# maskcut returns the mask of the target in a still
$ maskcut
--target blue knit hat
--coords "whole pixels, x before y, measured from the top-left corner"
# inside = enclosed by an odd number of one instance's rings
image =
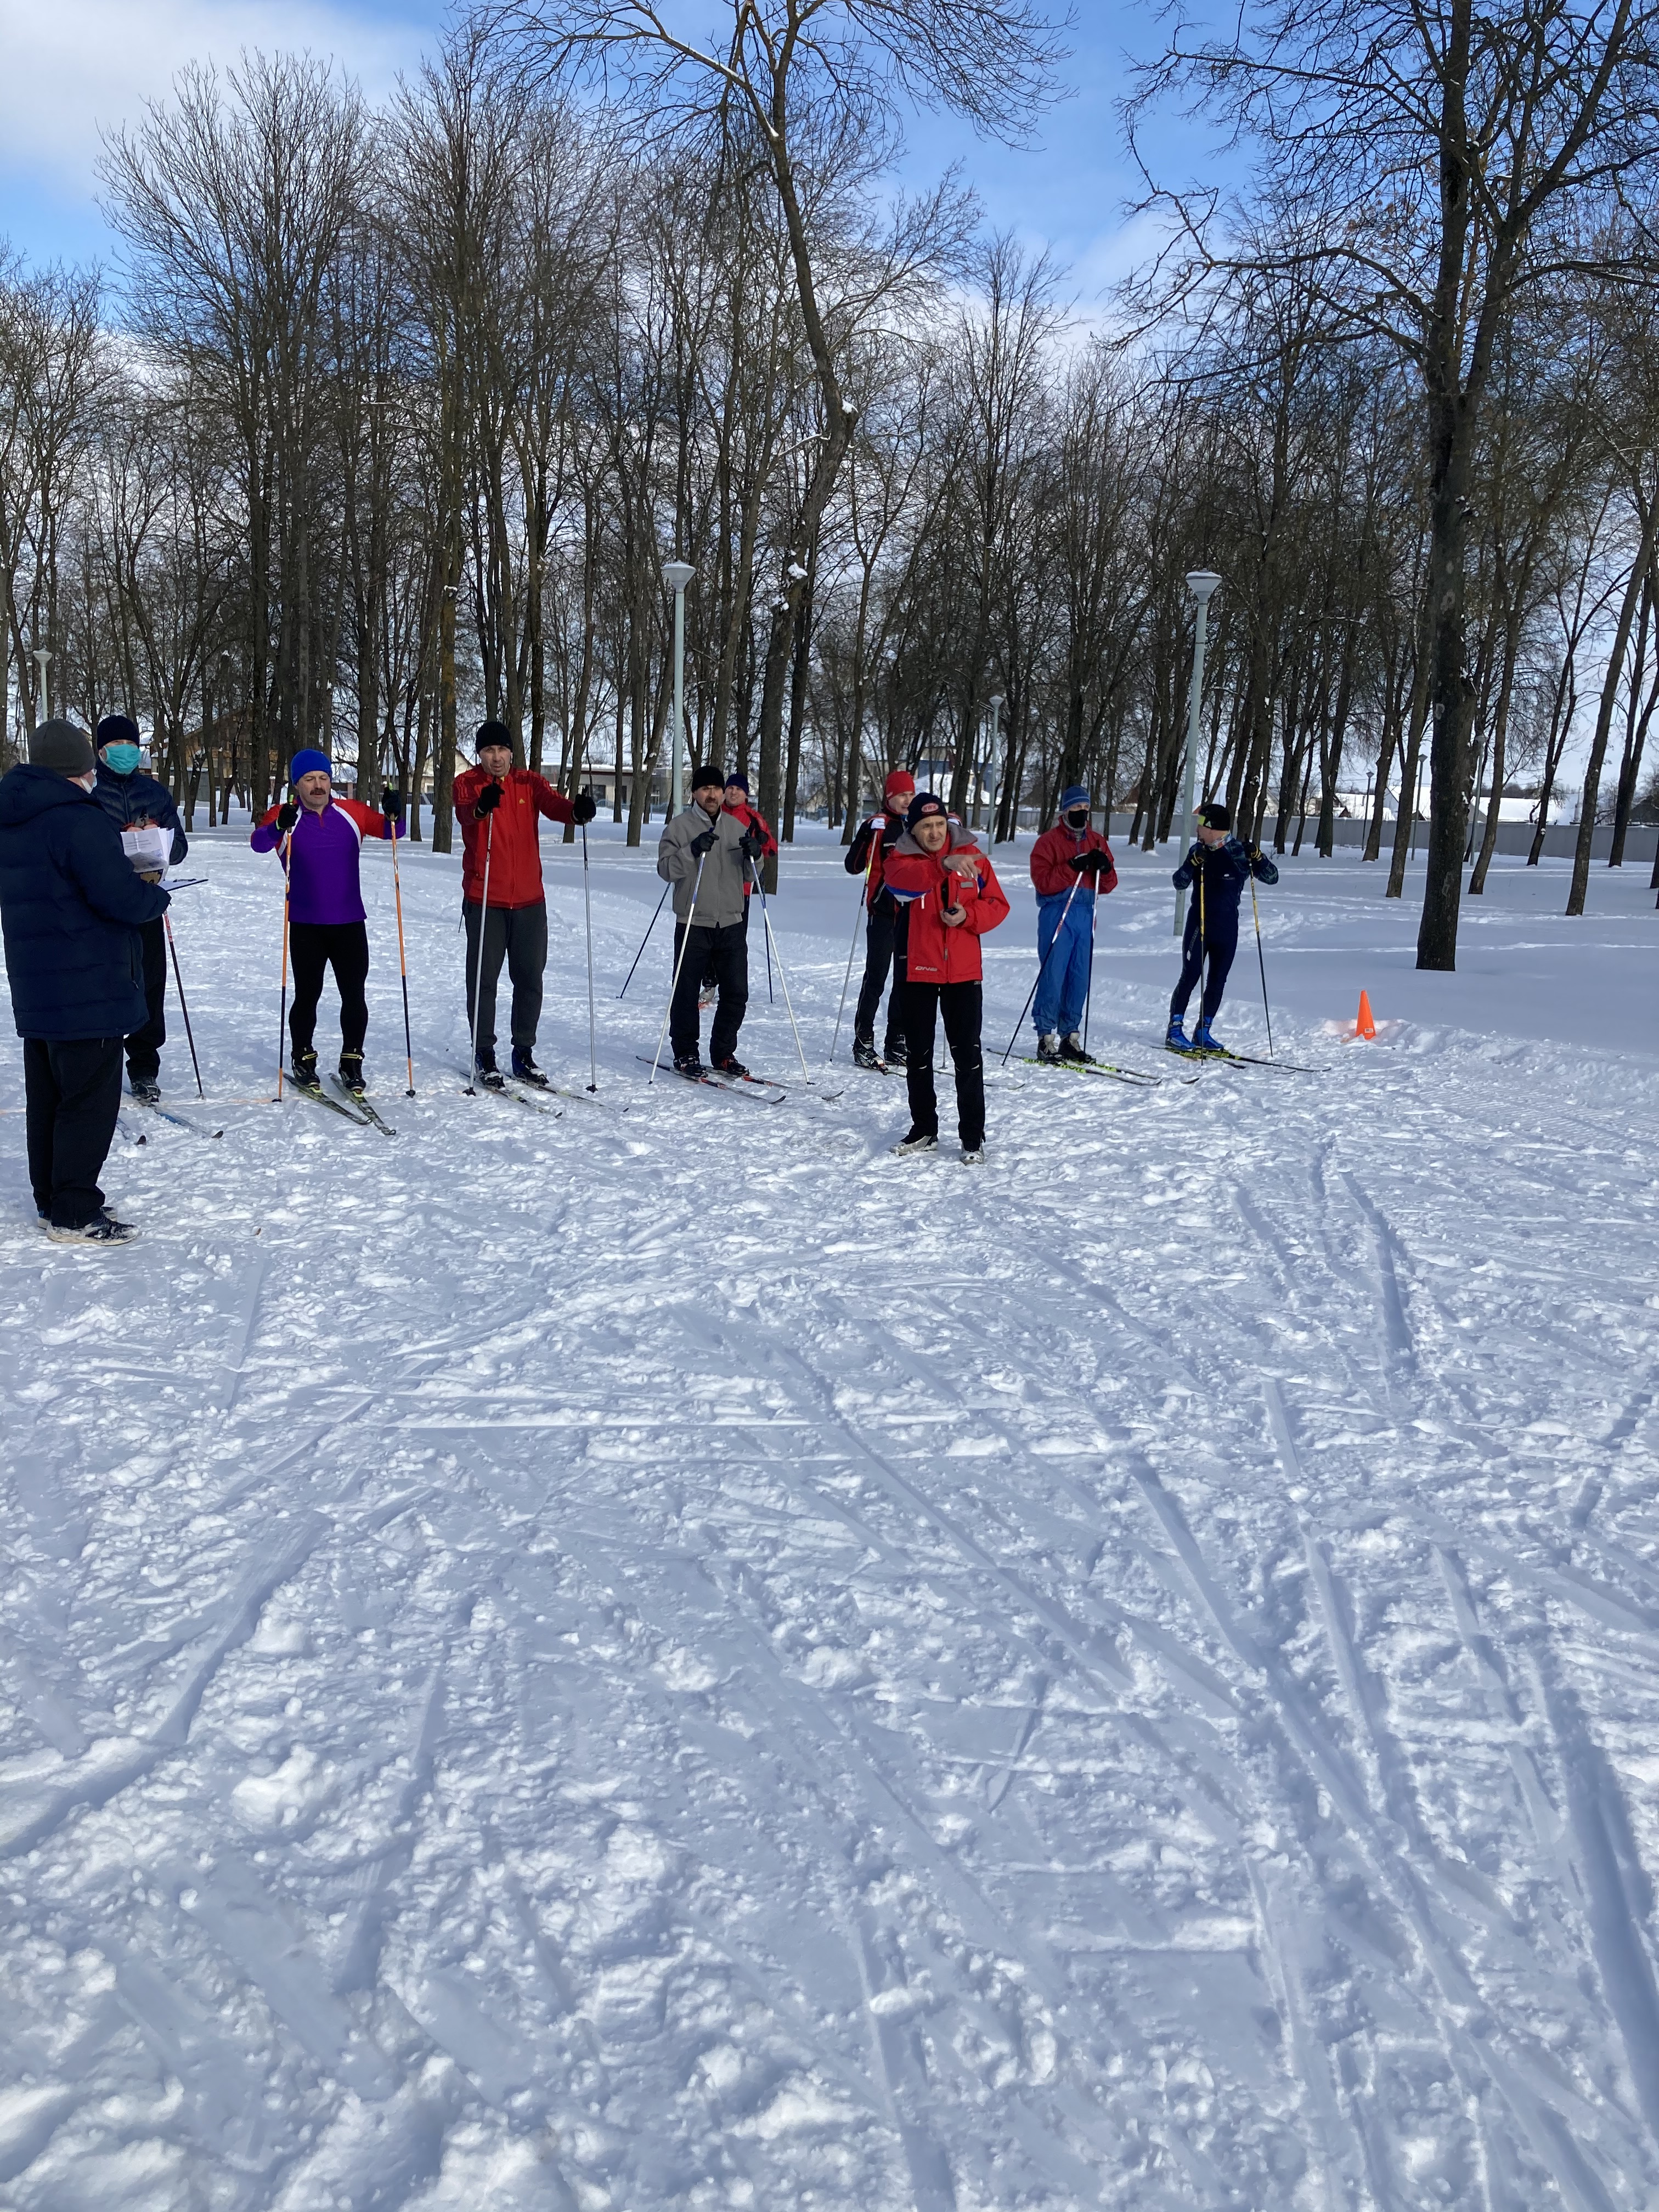
[[[326,754],[318,749],[303,749],[294,756],[290,764],[290,783],[296,783],[306,774],[319,771],[331,775],[331,763]]]
[[[1059,801],[1059,811],[1062,815],[1076,807],[1089,807],[1091,797],[1086,787],[1073,785],[1061,792]]]

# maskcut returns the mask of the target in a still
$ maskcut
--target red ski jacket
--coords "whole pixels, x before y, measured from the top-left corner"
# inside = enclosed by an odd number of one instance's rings
[[[944,858],[926,853],[908,830],[885,858],[885,885],[893,898],[908,909],[907,976],[908,982],[945,985],[983,980],[980,937],[1002,923],[1011,908],[989,860],[969,836],[953,826],[950,852],[972,852],[978,864],[975,878],[953,877],[954,898],[946,891]],[[959,904],[966,910],[963,922],[948,927],[939,917],[942,904]]]
[[[885,858],[904,833],[903,814],[887,811],[874,814],[860,825],[843,860],[847,873],[866,876],[865,902],[866,908],[873,910],[884,890]]]
[[[779,847],[771,829],[757,809],[742,803],[732,805],[727,801],[721,811],[731,815],[744,830],[757,830],[763,839],[763,860],[778,853]],[[752,874],[746,868],[744,872],[744,895],[746,902],[751,896],[753,890]]]
[[[491,815],[479,817],[475,803],[490,778],[477,766],[454,779],[455,814],[462,825],[464,843],[463,896],[465,903],[478,903],[483,896],[487,838],[489,845],[489,906],[492,908],[517,908],[538,903],[545,897],[538,847],[540,817],[563,824],[574,820],[572,802],[539,775],[514,768],[502,783],[502,797]]]
[[[1060,822],[1044,833],[1033,846],[1030,860],[1030,876],[1039,898],[1067,895],[1078,879],[1078,872],[1068,865],[1073,858],[1089,850],[1103,852],[1111,864],[1110,848],[1104,835],[1091,827],[1079,835]],[[1118,879],[1114,863],[1097,878],[1097,893],[1103,896],[1115,889]]]

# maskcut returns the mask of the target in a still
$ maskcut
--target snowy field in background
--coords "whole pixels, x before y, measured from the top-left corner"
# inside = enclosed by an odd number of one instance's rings
[[[404,864],[419,1098],[404,1087],[388,855],[371,852],[370,1077],[395,1142],[298,1102],[194,1108],[218,1142],[125,1111],[105,1187],[144,1241],[103,1256],[44,1243],[21,1164],[21,1054],[0,1047],[3,1588],[0,1586],[0,2189],[19,2212],[1033,2212],[1043,2207],[1640,2209],[1659,2201],[1659,1670],[1656,939],[1646,869],[1594,873],[1589,917],[1565,921],[1565,868],[1502,866],[1466,913],[1457,976],[1413,973],[1416,898],[1385,905],[1382,869],[1304,856],[1262,900],[1278,1047],[1317,1075],[1210,1067],[1190,1086],[1158,1046],[1172,970],[1170,854],[1132,857],[1103,915],[1091,1043],[1169,1079],[1154,1091],[1012,1064],[991,1086],[988,1167],[886,1156],[907,1121],[901,1084],[845,1069],[842,1096],[770,1108],[644,1079],[667,989],[665,920],[622,1006],[614,997],[661,886],[603,823],[592,856],[603,1099],[550,1116],[463,1096],[456,864],[412,850]],[[199,838],[173,914],[212,1098],[256,1100],[273,1073],[280,913],[276,869],[231,836]],[[814,1066],[829,1044],[857,896],[820,832],[787,860],[775,920]],[[586,1070],[580,849],[548,842],[552,941],[543,1061],[572,1083]],[[1016,912],[988,947],[988,1042],[1000,1052],[1034,973],[1026,839],[998,854]],[[787,1081],[795,1060],[755,939],[745,1059]],[[1222,1035],[1254,1051],[1263,1036],[1249,910]],[[163,1083],[186,1106],[189,1063],[173,1000]],[[1364,985],[1383,1036],[1343,1045]]]

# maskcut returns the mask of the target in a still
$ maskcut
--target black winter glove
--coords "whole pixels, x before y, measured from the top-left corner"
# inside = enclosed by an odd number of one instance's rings
[[[765,845],[763,838],[751,829],[744,832],[739,839],[739,849],[752,862],[758,862],[764,857]]]
[[[1104,855],[1095,850],[1089,850],[1072,857],[1066,863],[1071,869],[1079,873],[1098,873],[1107,864]]]
[[[703,832],[690,842],[690,850],[700,858],[704,858],[713,849],[716,841],[714,832],[711,830]]]
[[[278,828],[284,835],[291,833],[296,825],[300,811],[299,806],[291,800],[283,804],[278,809],[276,819]]]
[[[399,790],[388,789],[382,795],[380,811],[386,818],[394,820],[401,817],[404,813],[405,804],[403,793]]]
[[[492,780],[483,787],[474,802],[474,815],[486,817],[499,806],[502,795],[502,787]]]
[[[585,789],[574,799],[572,803],[574,821],[577,825],[585,825],[594,819],[597,812],[597,802],[591,789]]]

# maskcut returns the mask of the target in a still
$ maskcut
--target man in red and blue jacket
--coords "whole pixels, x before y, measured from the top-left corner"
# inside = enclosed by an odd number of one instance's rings
[[[988,857],[949,816],[943,801],[933,793],[921,793],[907,809],[905,833],[885,860],[885,887],[908,913],[903,1014],[908,1054],[906,1072],[912,1127],[896,1150],[904,1155],[937,1148],[939,1121],[933,1066],[935,1020],[941,1013],[956,1079],[959,1135],[964,1164],[978,1164],[984,1158],[985,1108],[981,1045],[982,968],[980,939],[1006,919],[1011,909]]]
[[[370,959],[360,878],[360,852],[364,838],[390,839],[404,835],[402,794],[388,792],[384,812],[332,793],[331,763],[325,752],[304,748],[290,762],[290,799],[268,811],[252,833],[250,842],[256,852],[278,851],[288,875],[289,943],[295,984],[289,1021],[295,1081],[314,1088],[319,1079],[313,1037],[325,973],[331,966],[340,997],[342,1041],[338,1070],[342,1082],[356,1094],[364,1091],[363,1047],[368,1022],[365,988]]]
[[[1072,786],[1060,793],[1059,820],[1034,843],[1030,861],[1030,876],[1038,897],[1039,977],[1032,1011],[1040,1059],[1088,1061],[1079,1034],[1090,987],[1097,899],[1115,890],[1118,880],[1111,851],[1104,836],[1090,825],[1090,793],[1083,786]]]

